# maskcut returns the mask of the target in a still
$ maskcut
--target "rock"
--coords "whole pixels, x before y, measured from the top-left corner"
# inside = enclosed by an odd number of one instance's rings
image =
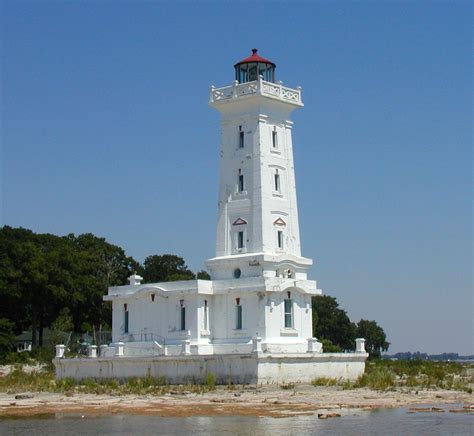
[[[234,397],[239,397],[242,395],[239,393],[234,393]]]
[[[265,403],[277,404],[278,403],[278,399],[276,398],[266,398],[262,401]]]
[[[319,413],[318,415],[318,419],[326,419],[331,418],[340,417],[342,416],[338,413],[330,413],[322,414],[324,413]]]
[[[29,399],[34,398],[34,395],[30,394],[17,394],[16,396],[15,394],[15,399],[19,400],[24,399]]]

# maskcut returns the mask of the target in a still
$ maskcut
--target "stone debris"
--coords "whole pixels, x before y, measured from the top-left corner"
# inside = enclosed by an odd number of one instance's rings
[[[341,414],[337,413],[318,413],[318,419],[326,419],[330,418],[341,417]]]
[[[30,399],[34,398],[34,395],[32,394],[17,394],[16,396],[15,394],[15,399],[19,400],[26,399]]]

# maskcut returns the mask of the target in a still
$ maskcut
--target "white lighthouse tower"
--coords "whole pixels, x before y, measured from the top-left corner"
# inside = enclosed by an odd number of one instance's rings
[[[220,176],[216,246],[216,257],[208,262],[212,278],[278,277],[296,279],[301,285],[313,290],[315,282],[302,283],[306,278],[307,269],[312,264],[311,260],[301,257],[300,241],[293,156],[291,111],[303,106],[301,98],[301,88],[294,89],[283,87],[281,82],[275,83],[275,64],[259,56],[254,48],[253,54],[235,65],[236,79],[230,87],[211,90],[210,105],[221,113]]]
[[[235,65],[235,79],[232,85],[224,88],[211,88],[210,105],[221,113],[220,174],[216,244],[216,256],[206,262],[213,281],[232,280],[231,294],[238,294],[247,289],[246,295],[258,294],[262,297],[248,304],[260,311],[254,316],[261,321],[252,326],[261,335],[264,348],[272,349],[272,344],[278,344],[278,349],[291,349],[299,343],[301,348],[312,335],[311,296],[320,293],[315,281],[307,280],[307,271],[313,261],[301,256],[300,240],[293,155],[291,111],[303,106],[301,98],[301,88],[294,89],[282,86],[282,82],[275,82],[275,64],[257,54],[257,49],[252,49],[253,54]],[[256,278],[260,283],[252,292],[248,283],[255,283]]]
[[[98,359],[96,349],[91,348],[89,360],[63,358],[64,345],[58,345],[58,355],[54,362],[57,376],[78,378],[99,377],[165,376],[170,383],[181,383],[191,380],[205,379],[206,374],[213,373],[219,383],[309,382],[316,377],[354,379],[363,373],[366,357],[363,339],[358,339],[356,353],[324,353],[312,330],[312,297],[321,293],[314,280],[308,280],[307,273],[312,261],[301,255],[290,115],[293,110],[303,106],[300,88],[291,89],[275,81],[275,64],[259,56],[254,48],[253,54],[235,65],[235,79],[230,86],[210,89],[210,105],[219,111],[221,116],[220,157],[220,173],[216,243],[216,256],[206,262],[212,280],[194,280],[141,284],[141,277],[134,275],[129,278],[129,285],[110,287],[104,300],[112,302],[112,344],[101,347]]]

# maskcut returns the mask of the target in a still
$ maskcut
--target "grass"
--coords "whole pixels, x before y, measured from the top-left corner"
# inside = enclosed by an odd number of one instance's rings
[[[474,381],[472,376],[465,375],[467,366],[453,362],[439,362],[423,360],[403,361],[377,360],[367,362],[365,373],[354,383],[354,387],[366,387],[376,390],[391,390],[397,387],[402,387],[432,389],[443,389],[464,391],[472,394],[472,388],[468,385]]]
[[[410,388],[429,389],[443,389],[461,391],[472,393],[472,387],[469,385],[474,382],[474,378],[466,374],[466,369],[472,367],[453,362],[417,361],[400,361],[376,360],[366,362],[365,373],[358,378],[355,382],[339,380],[333,378],[321,377],[315,379],[311,382],[313,386],[331,386],[338,385],[344,390],[360,388],[367,388],[379,391],[388,391],[406,387]]]
[[[367,387],[370,389],[382,391],[393,390],[395,386],[395,373],[388,368],[378,367],[372,370],[367,372],[360,376],[354,385],[354,387]]]
[[[311,384],[314,386],[333,386],[337,384],[338,384],[338,380],[334,378],[320,377],[317,378],[313,380],[312,380]]]
[[[26,373],[19,366],[7,375],[0,378],[0,392],[4,392],[12,394],[28,391],[29,392],[49,392],[62,393],[68,395],[73,395],[77,393],[112,395],[127,395],[131,394],[142,395],[156,395],[173,394],[177,395],[189,393],[196,393],[200,394],[215,390],[215,377],[212,373],[208,373],[203,383],[191,383],[179,385],[169,385],[164,377],[152,378],[154,377],[133,377],[122,381],[115,379],[111,379],[97,380],[92,378],[76,381],[71,378],[56,380],[54,372],[49,370],[43,371],[34,371],[30,373]]]
[[[169,385],[165,377],[136,377],[121,381],[116,379],[104,380],[88,379],[76,382],[72,379],[55,380],[54,372],[50,366],[41,371],[35,371],[28,373],[22,370],[22,364],[17,364],[14,370],[7,375],[0,378],[0,392],[15,393],[28,391],[33,392],[55,392],[70,395],[77,393],[88,393],[114,395],[138,394],[142,395],[149,394],[154,395],[194,393],[205,393],[215,389],[216,379],[214,374],[208,373],[203,380],[181,385]],[[398,361],[379,360],[367,362],[365,372],[356,382],[344,381],[339,381],[333,378],[319,377],[312,381],[313,386],[331,386],[338,385],[345,389],[351,389],[364,387],[375,390],[385,391],[399,388],[420,389],[444,389],[468,392],[472,394],[472,389],[471,385],[474,381],[474,376],[465,374],[468,367],[472,370],[472,366],[449,362],[417,361]],[[281,389],[294,389],[294,383],[281,384]],[[236,389],[230,382],[227,389]]]

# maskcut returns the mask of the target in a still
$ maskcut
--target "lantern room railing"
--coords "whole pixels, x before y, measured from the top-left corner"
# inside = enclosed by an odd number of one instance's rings
[[[254,94],[258,94],[298,105],[303,106],[301,95],[301,86],[294,89],[282,86],[282,82],[276,83],[265,81],[261,77],[257,81],[242,83],[241,84],[236,81],[230,86],[219,88],[212,86],[210,92],[210,103],[213,103]]]

